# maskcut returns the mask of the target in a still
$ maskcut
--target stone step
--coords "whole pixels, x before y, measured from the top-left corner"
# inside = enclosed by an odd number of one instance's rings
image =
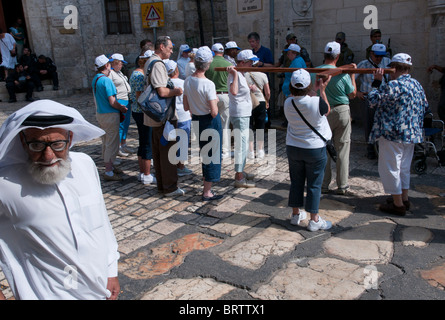
[[[57,90],[53,90],[53,88],[52,84],[47,84],[43,86],[44,90],[40,92],[34,91],[33,96],[34,99],[51,99],[58,98],[66,96],[70,94],[72,90],[62,89]],[[5,86],[0,83],[0,100],[4,102],[8,102],[9,98],[9,95],[7,91]],[[22,92],[24,93],[16,93],[17,101],[24,101],[25,99],[26,93]]]

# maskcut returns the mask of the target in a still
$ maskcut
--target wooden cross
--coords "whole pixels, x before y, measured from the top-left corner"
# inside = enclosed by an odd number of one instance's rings
[[[369,74],[373,73],[378,69],[374,68],[363,68],[361,69],[353,68],[350,66],[344,66],[336,68],[292,68],[270,67],[235,67],[236,70],[242,72],[253,72],[276,73],[282,73],[293,72],[300,69],[304,69],[310,73],[316,73],[318,77],[325,77],[329,76],[329,75],[333,77],[340,74]],[[395,68],[383,68],[385,74],[393,73],[395,72]],[[227,69],[223,67],[219,67],[214,69],[216,71],[226,71]]]

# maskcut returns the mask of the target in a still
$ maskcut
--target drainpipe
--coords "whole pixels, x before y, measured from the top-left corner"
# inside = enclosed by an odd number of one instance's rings
[[[275,60],[275,38],[274,11],[274,0],[270,0],[270,48],[272,52],[273,60],[274,62]],[[272,110],[275,112],[275,75],[274,72],[270,78],[271,84],[271,91],[270,106],[269,110],[273,109]],[[270,111],[269,114],[270,116]]]
[[[199,24],[200,36],[201,46],[205,45],[204,44],[204,36],[203,27],[202,18],[201,5],[200,0],[197,0],[197,4],[198,18]]]

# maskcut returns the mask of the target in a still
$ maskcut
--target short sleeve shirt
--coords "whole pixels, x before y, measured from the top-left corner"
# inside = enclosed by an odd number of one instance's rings
[[[93,78],[92,85],[97,107],[97,113],[119,113],[119,111],[111,106],[108,99],[111,96],[116,96],[117,92],[116,88],[112,80],[103,74],[99,73]]]

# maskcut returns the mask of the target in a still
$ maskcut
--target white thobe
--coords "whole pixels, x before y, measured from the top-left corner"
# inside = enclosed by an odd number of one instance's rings
[[[97,170],[93,161],[87,154],[70,152],[72,171],[65,179],[56,185],[44,185],[36,183],[30,176],[26,168],[26,164],[9,165],[0,169],[0,264],[16,299],[106,299],[108,278],[117,276],[117,262],[119,257],[116,240],[109,221],[103,197]]]

